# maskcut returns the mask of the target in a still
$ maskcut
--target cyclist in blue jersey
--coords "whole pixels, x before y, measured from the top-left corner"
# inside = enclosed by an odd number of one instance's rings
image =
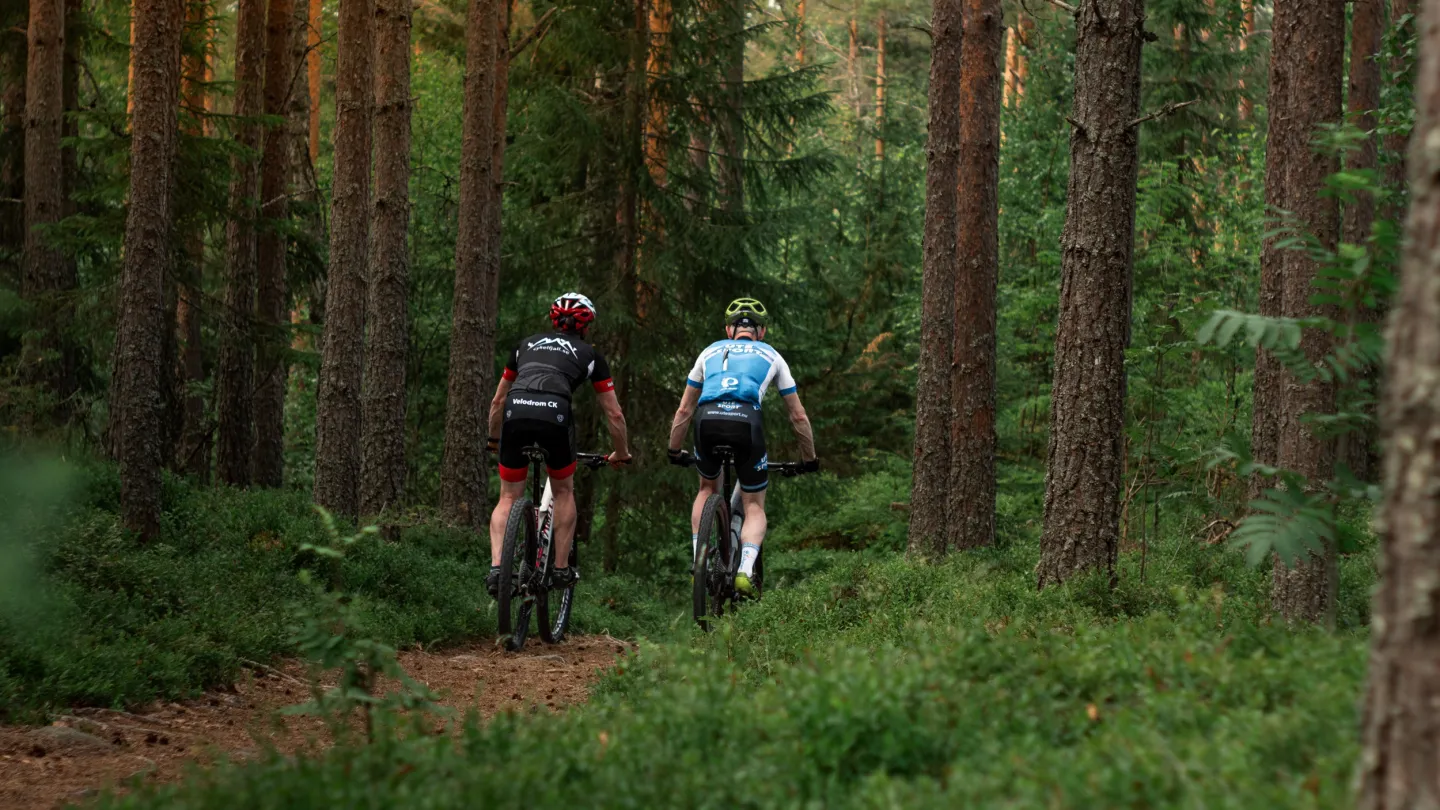
[[[700,354],[688,377],[686,389],[673,421],[669,444],[670,462],[683,465],[688,460],[681,447],[690,421],[695,420],[695,461],[700,477],[700,488],[692,508],[692,554],[698,541],[698,523],[707,498],[718,491],[722,463],[711,451],[716,446],[729,446],[735,451],[735,463],[744,513],[741,558],[735,586],[741,593],[753,594],[753,568],[766,532],[765,492],[769,479],[761,410],[762,397],[772,384],[777,387],[787,408],[793,429],[799,441],[804,473],[819,470],[812,430],[787,363],[779,352],[765,342],[767,314],[764,305],[752,298],[739,298],[726,308],[726,338],[711,345]]]

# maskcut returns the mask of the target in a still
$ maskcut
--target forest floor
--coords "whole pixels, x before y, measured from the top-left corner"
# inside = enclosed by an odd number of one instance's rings
[[[281,710],[304,702],[311,697],[304,662],[290,660],[273,667],[254,665],[240,682],[192,700],[157,703],[130,713],[111,709],[77,709],[70,715],[57,716],[49,727],[0,726],[0,806],[12,810],[49,810],[116,786],[123,791],[130,782],[161,783],[176,781],[198,766],[209,766],[220,760],[241,761],[258,759],[268,747],[286,755],[328,747],[333,739],[318,717],[281,714]],[[595,678],[631,645],[607,636],[586,636],[552,646],[533,645],[517,656],[487,644],[437,651],[410,650],[399,653],[399,661],[411,677],[427,685],[441,697],[439,702],[463,715],[472,710],[487,718],[507,709],[544,708],[556,710],[585,701]]]

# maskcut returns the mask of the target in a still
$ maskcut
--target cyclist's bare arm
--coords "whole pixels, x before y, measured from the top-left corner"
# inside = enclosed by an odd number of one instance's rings
[[[499,436],[503,420],[504,403],[512,386],[512,380],[501,378],[491,404],[488,421],[488,434],[491,438]]]
[[[669,450],[681,450],[687,428],[694,416],[702,389],[687,385],[680,404],[673,419],[669,442]]]
[[[786,405],[793,430],[799,442],[802,461],[811,461],[817,458],[812,428],[806,412],[797,393],[793,392],[782,397]]]
[[[630,458],[630,452],[628,446],[628,438],[627,423],[614,389],[597,393],[597,399],[607,418],[608,427],[615,453],[621,460]]]

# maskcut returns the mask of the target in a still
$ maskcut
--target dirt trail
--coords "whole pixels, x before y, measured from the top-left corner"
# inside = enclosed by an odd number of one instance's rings
[[[190,765],[210,765],[222,756],[241,761],[258,757],[267,744],[289,753],[329,739],[322,723],[317,718],[279,715],[278,710],[309,699],[303,664],[289,661],[277,669],[257,667],[231,689],[209,692],[197,700],[161,703],[132,713],[101,709],[79,709],[45,727],[0,727],[0,807],[9,810],[45,810],[78,800],[135,776],[149,783],[177,781]],[[534,644],[519,656],[479,645],[436,652],[404,651],[399,658],[408,673],[440,694],[442,703],[463,712],[473,707],[486,718],[507,709],[541,706],[557,709],[584,701],[596,676],[626,650],[625,643],[603,636],[575,638],[554,646]]]

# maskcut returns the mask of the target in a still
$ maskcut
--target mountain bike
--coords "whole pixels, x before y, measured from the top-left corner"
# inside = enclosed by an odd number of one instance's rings
[[[557,643],[563,639],[569,625],[574,603],[574,583],[564,588],[555,588],[550,581],[554,535],[553,494],[548,478],[543,472],[544,454],[539,446],[529,446],[522,451],[530,461],[530,493],[516,500],[507,519],[500,564],[501,570],[511,575],[501,577],[497,595],[499,632],[509,651],[521,651],[529,633],[531,616],[535,614],[541,638],[548,643]],[[608,465],[607,455],[582,453],[577,455],[577,464],[597,470]],[[578,583],[579,576],[577,543],[572,542],[568,563]]]
[[[734,584],[739,565],[744,512],[734,466],[735,456],[733,448],[718,445],[711,450],[722,462],[719,491],[708,498],[702,510],[698,528],[698,537],[692,571],[694,619],[702,629],[709,630],[713,619],[722,616],[727,608],[734,608],[740,596]],[[798,462],[769,463],[768,469],[789,478],[803,473],[802,465]],[[754,575],[751,579],[755,587],[755,599],[763,594],[764,555],[762,546],[754,566]],[[695,458],[686,453],[685,466],[693,466]],[[724,495],[730,491],[728,500]]]

